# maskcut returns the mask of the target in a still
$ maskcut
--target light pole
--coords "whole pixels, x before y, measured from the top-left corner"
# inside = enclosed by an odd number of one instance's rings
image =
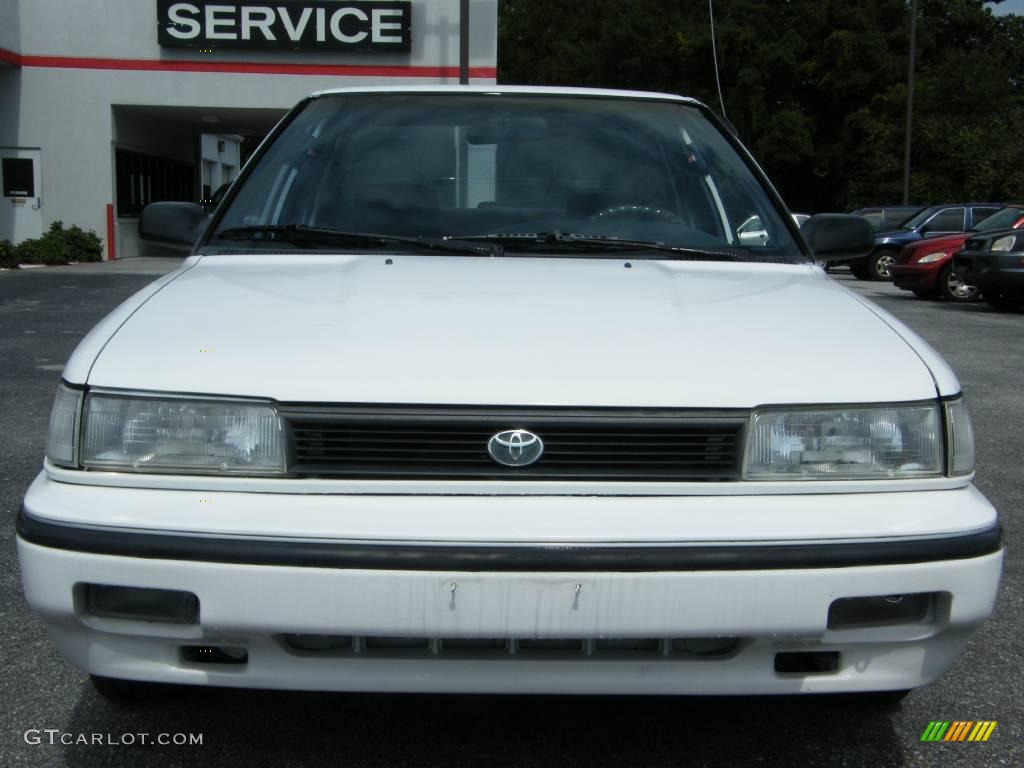
[[[903,205],[907,205],[909,201],[911,154],[912,120],[913,105],[917,15],[917,0],[911,0],[911,19],[909,57],[907,84],[907,103],[904,160],[903,194],[902,201]]]
[[[469,84],[469,38],[470,34],[469,13],[469,0],[460,0],[459,33],[459,80],[460,84]]]
[[[713,0],[708,0],[712,49],[717,90],[723,118],[728,119],[726,114],[720,81],[717,54],[713,6]]]

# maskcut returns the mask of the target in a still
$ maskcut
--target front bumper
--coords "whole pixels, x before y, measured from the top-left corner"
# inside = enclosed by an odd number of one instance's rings
[[[755,694],[905,689],[930,683],[949,667],[993,608],[1003,563],[994,511],[973,488],[927,493],[869,494],[860,501],[891,515],[894,535],[858,536],[848,540],[684,541],[688,515],[700,520],[704,499],[675,499],[677,543],[513,544],[359,543],[311,539],[291,540],[127,527],[125,515],[112,515],[105,525],[67,523],[51,502],[85,490],[40,480],[29,494],[19,527],[18,548],[25,594],[66,658],[89,673],[117,678],[226,686],[315,690],[647,694]],[[190,591],[200,599],[199,622],[180,625],[92,616],[82,603],[84,582]],[[827,627],[828,606],[837,598],[922,592],[940,594],[929,616],[909,623],[838,630]],[[839,653],[835,670],[776,672],[777,653]],[[204,663],[187,652],[198,645],[246,651],[245,664]],[[807,498],[784,497],[795,511],[810,503],[821,519],[854,501],[819,495]],[[944,526],[943,506],[959,506],[962,518],[982,525],[959,534],[907,529]],[[355,637],[345,648],[314,650],[291,643],[293,637]],[[645,510],[663,500],[623,498],[609,501],[633,510],[636,528],[643,528]],[[765,503],[755,498],[714,501],[717,516],[727,525],[728,507]],[[218,502],[245,507],[255,494],[219,494]],[[101,489],[140,502],[157,491]],[[722,653],[689,652],[689,647],[721,647],[724,639],[736,641]],[[484,516],[498,500],[480,496],[471,501]],[[280,495],[274,500],[284,515],[299,499]]]
[[[982,292],[997,295],[1024,296],[1024,258],[1018,253],[1010,254],[986,252],[959,253],[955,256],[954,269],[960,279],[978,286]]]
[[[935,290],[939,273],[946,262],[941,261],[922,265],[917,263],[911,264],[900,264],[892,266],[893,281],[896,287],[906,290],[929,291]]]

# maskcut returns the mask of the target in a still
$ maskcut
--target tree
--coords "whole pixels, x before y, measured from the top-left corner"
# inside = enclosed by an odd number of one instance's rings
[[[717,0],[715,7],[718,61],[726,114],[794,210],[844,210],[866,204],[895,203],[901,196],[909,21],[909,3],[904,0],[791,0],[766,4],[750,0]],[[1011,133],[1024,113],[1024,20],[1016,16],[994,17],[980,0],[921,0],[919,14],[911,197],[920,204],[959,199],[1024,199],[1019,174],[1010,171],[1024,158]],[[675,2],[596,0],[591,2],[502,0],[499,5],[499,76],[502,82],[619,87],[687,93],[718,109],[707,2],[703,0],[679,0]]]

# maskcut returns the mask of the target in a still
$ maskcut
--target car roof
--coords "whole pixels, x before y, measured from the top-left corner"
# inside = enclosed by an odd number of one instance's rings
[[[960,202],[937,204],[936,205],[928,206],[928,209],[938,209],[954,207],[997,207],[1001,208],[1007,206],[1003,203],[999,202],[992,202]]]
[[[311,94],[309,98],[318,98],[323,96],[362,93],[435,93],[458,94],[466,93],[483,94],[550,95],[557,96],[594,97],[675,101],[696,106],[705,106],[699,100],[676,94],[647,91],[572,87],[487,85],[398,85],[394,86],[366,86],[348,87],[320,90]]]
[[[859,208],[853,211],[851,215],[860,215],[878,213],[906,211],[911,211],[916,212],[924,209],[924,205],[885,205],[883,206],[868,206]]]

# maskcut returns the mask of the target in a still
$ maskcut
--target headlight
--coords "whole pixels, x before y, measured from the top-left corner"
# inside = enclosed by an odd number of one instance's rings
[[[1016,240],[1016,235],[1008,235],[995,240],[991,247],[991,251],[1010,251],[1015,250]]]
[[[285,473],[284,442],[279,416],[270,404],[245,401],[137,397],[91,392],[86,398],[83,412],[80,465],[88,469],[122,471],[253,475],[272,475]]]
[[[55,465],[73,467],[77,465],[77,455],[79,424],[82,398],[82,392],[71,388],[61,382],[58,390],[50,416],[46,454],[49,461]]]
[[[935,252],[926,255],[917,261],[919,264],[932,263],[944,258],[948,255],[944,252]]]
[[[839,409],[762,410],[753,414],[748,438],[744,477],[750,480],[817,480],[884,479],[941,476],[945,470],[944,445],[939,407],[935,405],[851,407]]]

